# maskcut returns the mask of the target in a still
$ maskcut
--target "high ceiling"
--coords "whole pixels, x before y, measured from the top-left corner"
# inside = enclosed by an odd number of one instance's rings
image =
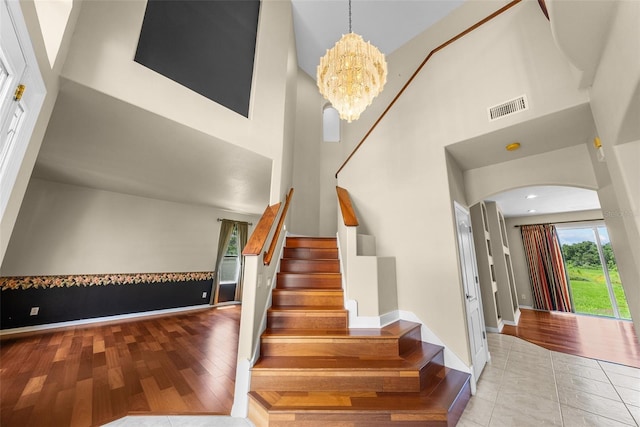
[[[383,54],[388,55],[399,47],[437,22],[463,3],[463,0],[352,0],[351,11],[352,30],[377,47]],[[294,26],[299,67],[315,79],[317,66],[321,57],[345,34],[349,32],[349,0],[292,0]]]
[[[34,173],[36,177],[125,193],[180,202],[195,203],[248,213],[261,213],[268,200],[271,166],[268,159],[198,132],[69,81],[64,81]],[[560,116],[539,119],[544,121],[506,129],[449,147],[450,151],[465,170],[511,160],[514,155],[504,152],[504,145],[515,140],[523,142],[523,147],[515,156],[526,156],[584,142],[593,131],[593,120],[588,106],[573,109]],[[352,0],[352,29],[369,40],[387,55],[461,5],[462,0]],[[313,77],[320,57],[349,29],[348,0],[292,0],[295,36],[300,68]],[[557,212],[573,210],[566,202],[574,199],[569,194],[550,191],[534,203],[545,201],[547,207],[536,209],[541,213],[554,206]],[[502,209],[509,217],[513,214],[506,204]],[[504,204],[511,195],[506,195],[502,199]]]
[[[245,213],[261,213],[268,202],[272,160],[204,134],[124,102],[70,81],[64,81],[33,173],[34,177],[127,194],[185,203],[200,204]]]

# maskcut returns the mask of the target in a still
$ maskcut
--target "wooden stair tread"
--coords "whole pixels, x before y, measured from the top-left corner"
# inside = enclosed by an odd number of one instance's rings
[[[338,410],[341,412],[385,412],[437,413],[445,416],[468,385],[470,374],[444,367],[446,373],[439,383],[434,387],[426,388],[419,392],[351,392],[347,391],[335,392],[305,392],[251,391],[249,394],[271,413],[286,412],[329,412]]]
[[[344,307],[340,306],[292,306],[272,306],[269,310],[269,312],[275,312],[273,313],[284,312],[315,312],[319,311],[330,312],[345,312],[347,311]]]
[[[382,338],[380,339],[391,338],[397,338],[420,326],[418,323],[400,320],[380,329],[370,328],[355,328],[333,329],[322,330],[318,329],[299,329],[287,331],[285,330],[276,330],[266,329],[263,334],[264,337],[274,336],[287,337],[294,337],[299,336],[305,338],[313,338],[314,336],[320,338],[334,337],[338,338],[351,337]]]
[[[384,369],[389,370],[413,370],[418,369],[426,364],[434,358],[443,348],[443,347],[424,342],[421,346],[417,347],[415,351],[404,357],[371,358],[357,357],[302,357],[280,356],[263,357],[254,365],[253,369],[257,371],[262,369],[295,371],[312,370],[353,370],[357,371],[380,370]]]
[[[372,340],[394,340],[398,338],[395,335],[386,333],[373,329],[328,329],[324,330],[312,329],[277,329],[267,328],[262,335],[264,339],[279,338],[284,338],[315,339],[320,340],[328,338],[337,339],[355,339],[360,338]]]

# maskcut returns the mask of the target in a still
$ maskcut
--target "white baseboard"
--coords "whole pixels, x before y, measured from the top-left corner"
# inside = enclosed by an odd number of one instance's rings
[[[349,328],[381,328],[397,320],[404,320],[421,324],[421,332],[422,340],[431,343],[444,347],[444,356],[445,366],[464,372],[471,373],[471,367],[467,365],[440,340],[414,313],[406,311],[398,310],[393,311],[380,316],[357,316],[357,302],[354,300],[347,300],[346,305],[349,315]]]
[[[133,319],[137,319],[164,316],[171,314],[208,309],[213,307],[207,304],[166,309],[109,316],[71,321],[53,323],[49,324],[31,326],[0,330],[0,337],[9,336],[19,334],[27,334],[39,332],[94,324],[101,323],[115,323]]]
[[[422,340],[434,344],[439,345],[444,347],[444,358],[445,366],[467,373],[471,373],[471,367],[466,364],[452,351],[441,341],[439,337],[424,324],[413,312],[405,311],[400,311],[400,319],[422,324],[421,325]]]

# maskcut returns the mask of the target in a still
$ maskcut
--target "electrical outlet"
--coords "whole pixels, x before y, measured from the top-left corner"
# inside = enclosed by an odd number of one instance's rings
[[[37,316],[39,313],[39,307],[32,307],[30,311],[30,316]]]
[[[206,298],[207,296],[207,292],[203,292],[202,294],[202,298]]]
[[[521,297],[523,300],[526,300],[526,294],[522,294]]]

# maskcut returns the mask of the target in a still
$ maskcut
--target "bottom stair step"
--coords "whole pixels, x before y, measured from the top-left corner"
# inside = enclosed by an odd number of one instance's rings
[[[249,417],[257,427],[304,427],[319,426],[326,427],[351,426],[355,427],[410,426],[452,426],[457,423],[470,397],[469,374],[446,368],[445,376],[431,379],[436,383],[417,393],[357,392],[298,392],[254,391],[250,392]]]
[[[386,392],[418,392],[426,387],[433,377],[438,375],[444,369],[443,347],[423,342],[411,352],[402,357],[388,358],[332,357],[262,357],[252,369],[251,391],[273,390],[273,383],[278,384],[278,391],[341,391],[339,390]]]

